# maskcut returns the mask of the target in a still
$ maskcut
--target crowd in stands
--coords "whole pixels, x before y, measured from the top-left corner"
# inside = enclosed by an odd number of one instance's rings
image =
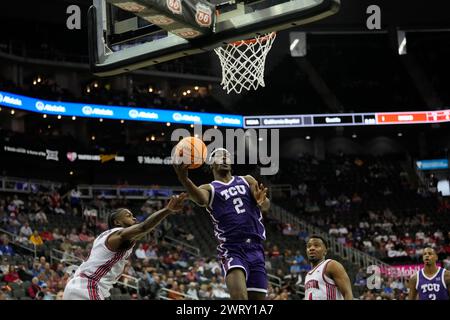
[[[294,187],[291,195],[281,195],[280,204],[303,219],[321,228],[331,236],[336,237],[338,242],[347,247],[358,249],[391,265],[412,264],[421,264],[423,249],[427,247],[433,247],[442,261],[450,261],[450,213],[448,199],[442,197],[435,188],[428,188],[408,174],[401,164],[403,160],[394,156],[381,158],[356,156],[346,156],[342,154],[321,160],[307,155],[283,164],[279,174],[272,182],[291,181]],[[407,277],[395,277],[383,275],[380,290],[362,290],[361,299],[404,299],[407,295]],[[285,225],[282,233],[296,236],[300,239],[305,237],[305,232],[295,226]],[[367,274],[362,271],[356,275],[355,288],[361,289],[366,287]],[[298,183],[294,181],[298,176],[303,180]]]
[[[341,155],[321,161],[307,156],[291,163],[289,167],[281,166],[287,177],[306,177],[293,190],[294,195],[286,206],[302,218],[324,229],[345,246],[358,249],[389,263],[402,262],[420,263],[422,250],[428,246],[433,247],[442,258],[450,254],[450,234],[447,229],[450,219],[447,200],[420,187],[415,187],[410,177],[400,165],[400,160],[391,160]],[[345,189],[339,186],[346,185]]]
[[[75,102],[116,106],[132,106],[144,108],[171,109],[186,111],[209,112],[225,112],[223,106],[209,92],[208,87],[198,87],[198,86],[182,90],[188,86],[180,87],[180,90],[173,89],[169,92],[165,92],[159,89],[141,85],[134,85],[130,88],[123,88],[119,89],[112,87],[110,83],[106,82],[102,82],[98,80],[86,85],[80,83],[75,84],[83,93],[78,95],[70,88],[66,88],[60,85],[57,81],[50,77],[36,76],[39,81],[32,80],[19,86],[11,81],[5,79],[0,76],[0,90],[32,97],[54,101]]]
[[[28,195],[8,194],[0,195],[0,227],[3,231],[0,238],[0,271],[1,297],[8,299],[41,299],[48,300],[61,299],[64,287],[73,271],[72,264],[78,264],[88,257],[95,235],[106,229],[106,224],[98,217],[101,211],[131,205],[123,199],[106,200],[97,197],[84,204],[76,188],[61,196],[57,190],[44,191]],[[199,256],[186,252],[181,245],[174,246],[165,242],[163,237],[168,227],[185,242],[194,242],[194,236],[179,226],[163,223],[147,240],[137,244],[133,255],[113,293],[115,298],[134,299],[225,299],[229,297],[224,281],[221,268],[215,257]],[[291,250],[280,251],[276,245],[266,249],[268,271],[279,277],[277,285],[270,285],[268,295],[270,299],[299,299],[297,292],[309,267],[299,250],[293,254]],[[149,199],[138,208],[137,220],[142,221],[150,213],[161,208],[163,202]],[[193,215],[192,207],[187,205],[183,214]],[[52,258],[52,249],[60,250],[58,259]]]

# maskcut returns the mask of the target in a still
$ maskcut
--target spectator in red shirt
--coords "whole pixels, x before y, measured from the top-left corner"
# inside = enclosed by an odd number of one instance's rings
[[[270,251],[270,256],[272,257],[276,257],[275,258],[280,256],[280,252],[278,248],[278,246],[274,245],[272,248],[271,253]]]
[[[34,299],[36,298],[37,293],[41,291],[41,289],[39,285],[38,286],[39,280],[37,277],[34,277],[30,286],[28,287],[27,292],[30,297]]]
[[[82,230],[79,235],[79,238],[81,242],[90,242],[94,240],[95,239],[91,234],[89,231],[83,230]]]
[[[46,241],[53,241],[54,239],[53,234],[49,231],[45,229],[44,228],[44,232],[43,230],[40,235],[43,240]]]
[[[9,272],[4,276],[3,280],[4,282],[13,283],[21,283],[22,281],[20,279],[19,275],[16,270],[16,268],[12,265],[10,265],[9,270]]]
[[[61,202],[61,198],[58,192],[56,191],[54,191],[50,196],[51,205],[54,209],[55,208],[59,206],[60,206]]]

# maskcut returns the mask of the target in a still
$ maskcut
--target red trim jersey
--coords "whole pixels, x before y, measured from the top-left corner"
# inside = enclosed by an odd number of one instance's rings
[[[326,269],[329,262],[333,260],[328,259],[321,262],[314,268],[308,272],[305,278],[305,300],[343,300],[343,296],[336,286],[334,281],[326,275]]]
[[[64,294],[64,299],[78,299],[100,300],[110,297],[109,291],[122,275],[125,266],[133,250],[133,247],[115,252],[110,250],[105,243],[109,235],[124,228],[113,228],[102,233],[95,239],[93,245],[89,258],[80,265],[71,279],[66,286]]]

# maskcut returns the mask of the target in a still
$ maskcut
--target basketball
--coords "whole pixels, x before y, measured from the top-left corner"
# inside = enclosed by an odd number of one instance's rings
[[[205,143],[201,139],[194,137],[185,137],[176,145],[175,150],[175,157],[178,157],[178,161],[185,164],[190,164],[188,168],[190,169],[194,169],[198,168],[205,162],[207,153],[207,149]]]

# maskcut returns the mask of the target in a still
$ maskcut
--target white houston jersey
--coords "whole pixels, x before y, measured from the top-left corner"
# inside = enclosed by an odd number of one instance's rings
[[[327,266],[331,259],[327,259],[318,264],[315,268],[308,272],[305,278],[305,300],[343,300],[343,297],[341,293],[337,288],[334,281],[325,274]]]
[[[108,230],[99,235],[94,241],[89,258],[79,266],[74,275],[74,280],[82,278],[88,281],[82,281],[79,283],[87,283],[89,293],[92,299],[98,299],[98,289],[104,299],[110,296],[109,292],[113,285],[121,276],[128,259],[133,250],[133,245],[131,248],[114,252],[108,249],[106,245],[106,240],[109,235],[119,230],[124,229],[119,227]]]

